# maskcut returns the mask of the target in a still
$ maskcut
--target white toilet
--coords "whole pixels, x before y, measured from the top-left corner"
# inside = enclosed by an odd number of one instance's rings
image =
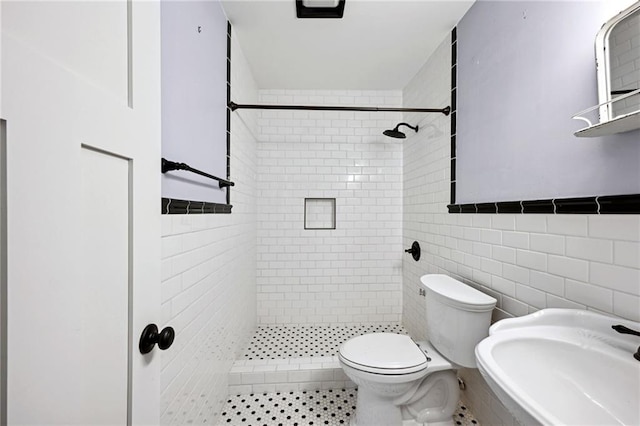
[[[358,392],[355,417],[350,424],[354,426],[378,426],[453,425],[452,416],[458,403],[459,389],[455,369],[461,366],[476,368],[474,349],[478,342],[488,336],[491,314],[496,303],[495,299],[446,275],[433,274],[421,276],[421,285],[426,289],[427,331],[429,341],[416,343],[409,336],[389,333],[372,333],[353,338],[341,345],[339,352],[339,362],[346,375],[358,386]]]

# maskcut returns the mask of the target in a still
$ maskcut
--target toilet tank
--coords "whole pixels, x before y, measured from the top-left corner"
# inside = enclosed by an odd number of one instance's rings
[[[488,336],[492,311],[496,303],[496,299],[446,275],[436,274],[429,274],[421,277],[421,284],[426,291],[427,327],[427,336],[434,347],[450,361],[460,366],[476,368],[475,347],[481,340]]]

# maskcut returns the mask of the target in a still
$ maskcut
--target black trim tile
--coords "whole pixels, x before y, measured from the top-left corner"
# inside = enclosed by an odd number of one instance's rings
[[[227,77],[226,75],[227,83],[227,105],[229,105],[231,101],[231,56],[232,54],[231,49],[232,27],[229,21],[227,21]],[[227,164],[226,170],[227,174],[226,178],[229,180],[231,175],[231,169],[230,165],[231,159],[231,112],[230,108],[227,108],[226,113],[226,132],[227,156],[226,160]],[[231,187],[226,187],[226,201],[227,205],[231,205]],[[214,213],[217,211],[214,207]]]
[[[188,210],[188,206],[190,202],[186,200],[173,199],[169,199],[167,209],[165,210],[165,214],[187,214]]]
[[[477,213],[481,213],[485,214],[490,213],[497,213],[497,208],[496,203],[477,203],[476,206]]]
[[[454,111],[455,112],[452,112],[450,116],[451,122],[451,135],[455,135],[456,133],[456,114],[458,114]]]
[[[452,112],[456,112],[457,108],[457,89],[454,88],[452,91],[451,96],[451,110]]]
[[[456,181],[456,160],[457,159],[453,158],[451,160],[451,181]]]
[[[203,214],[204,210],[205,202],[199,201],[190,201],[188,207],[187,215],[188,214]]]
[[[456,88],[457,86],[457,64],[456,64],[452,66],[451,71],[451,86],[452,88]]]
[[[518,201],[515,201],[511,202],[500,202],[496,203],[497,205],[497,212],[500,213],[522,213],[522,206],[520,202]]]
[[[457,42],[451,44],[451,53],[452,59],[451,66],[452,66],[456,65],[457,59]]]
[[[451,204],[455,204],[456,190],[456,182],[454,181],[452,181],[450,185],[450,196]]]
[[[451,156],[452,158],[456,158],[457,157],[456,144],[456,135],[452,135],[451,138]]]
[[[453,27],[453,28],[451,32],[451,42],[453,43],[457,41],[457,27]]]
[[[222,204],[199,201],[180,200],[178,199],[162,198],[161,205],[161,214],[168,214],[227,214],[231,212],[233,206],[228,204]]]
[[[462,213],[477,213],[477,209],[476,204],[460,204],[461,214]]]
[[[555,210],[553,200],[549,199],[543,200],[532,200],[522,201],[522,213],[548,214],[553,214]]]
[[[605,196],[597,197],[597,202],[599,205],[599,212],[602,214],[640,214],[640,194],[624,194],[626,195]]]
[[[557,199],[512,201],[492,203],[464,204],[456,204],[452,202],[447,206],[449,213],[477,213],[528,214],[640,214],[640,194],[624,194],[623,195],[592,197],[567,198]]]
[[[574,198],[554,199],[555,208],[555,212],[559,214],[571,213],[572,214],[598,214],[598,205],[596,201],[596,197],[581,197],[579,198]]]

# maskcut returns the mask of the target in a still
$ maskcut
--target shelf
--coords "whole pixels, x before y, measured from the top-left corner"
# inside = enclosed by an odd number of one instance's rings
[[[596,124],[579,130],[574,133],[575,136],[580,137],[593,137],[604,136],[640,129],[640,111],[636,111],[616,118],[606,122]]]

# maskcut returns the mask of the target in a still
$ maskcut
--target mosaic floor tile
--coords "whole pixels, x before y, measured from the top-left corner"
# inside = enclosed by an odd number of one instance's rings
[[[359,335],[376,332],[386,332],[402,334],[408,334],[400,324],[362,324],[364,325],[324,326],[262,326],[258,328],[240,359],[247,360],[282,359],[282,358],[332,356],[336,355],[340,345],[351,338]]]
[[[336,426],[349,424],[350,418],[354,414],[357,391],[353,389],[328,390],[284,392],[243,395],[234,396],[229,398],[222,412],[220,425],[283,426],[324,425]]]
[[[468,408],[463,404],[459,403],[458,407],[455,412],[453,418],[455,424],[463,426],[478,426],[480,425]]]
[[[317,426],[327,425],[331,426],[348,425],[355,412],[357,389],[334,389],[326,390],[268,393],[230,396],[223,409],[219,426],[229,425],[240,426]],[[481,426],[466,407],[460,403],[453,417],[454,424],[465,426]]]

